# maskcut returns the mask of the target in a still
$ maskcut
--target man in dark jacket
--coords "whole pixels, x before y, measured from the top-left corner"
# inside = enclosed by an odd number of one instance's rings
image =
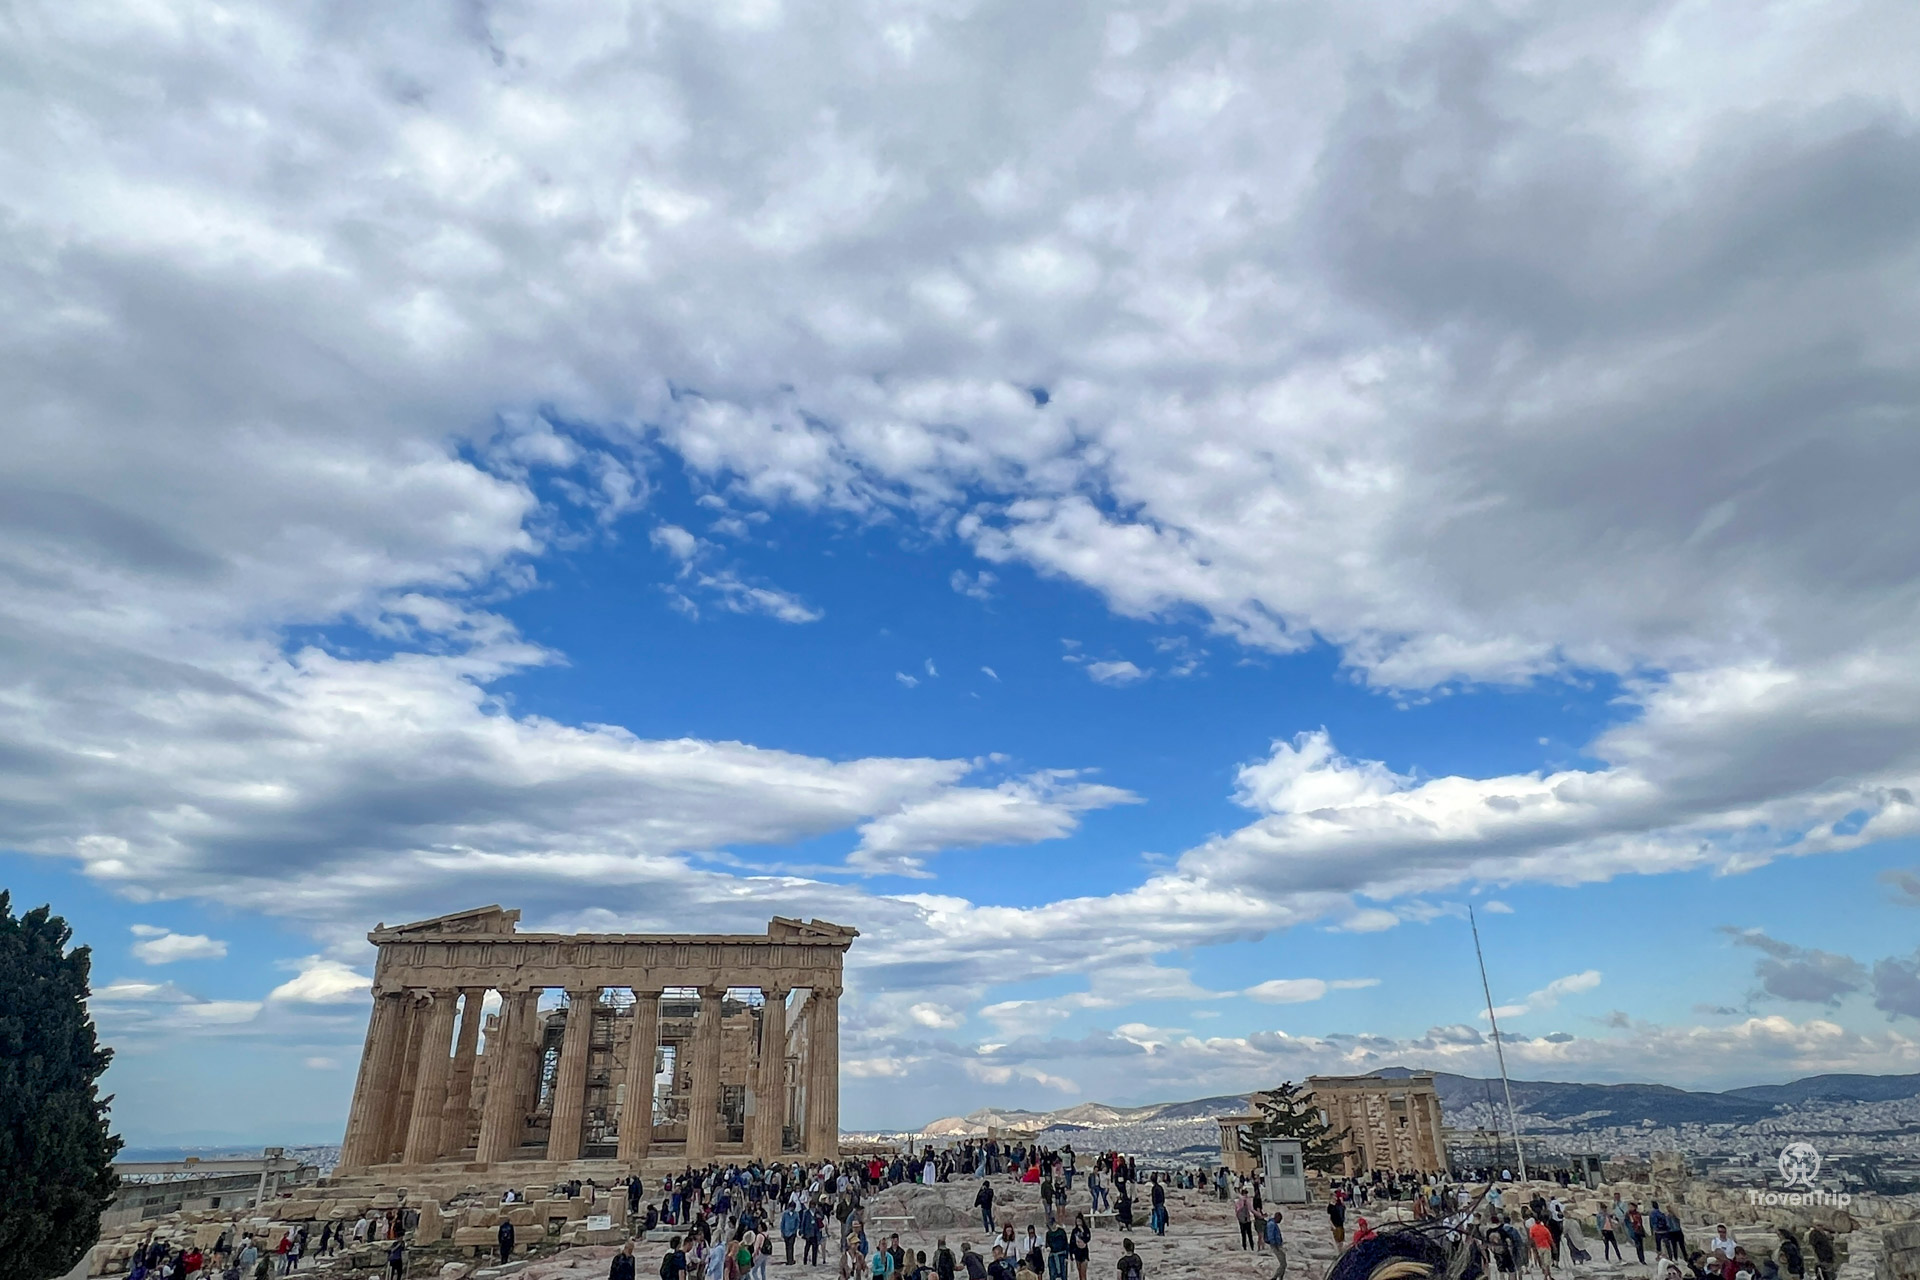
[[[1045,1239],[1047,1252],[1046,1263],[1046,1273],[1049,1280],[1067,1280],[1067,1269],[1069,1240],[1066,1230],[1056,1222],[1048,1228]]]
[[[515,1233],[513,1225],[509,1220],[503,1219],[499,1225],[497,1236],[499,1263],[503,1265],[511,1259],[515,1241]]]
[[[1834,1280],[1837,1260],[1833,1237],[1828,1228],[1816,1224],[1810,1231],[1808,1240],[1814,1255],[1816,1280]]]
[[[974,1204],[980,1209],[982,1220],[983,1230],[990,1234],[996,1230],[992,1209],[994,1194],[990,1185],[983,1178]]]
[[[635,1280],[634,1242],[628,1239],[619,1252],[614,1255],[610,1262],[608,1280]]]
[[[660,1280],[684,1280],[687,1272],[687,1260],[682,1247],[682,1237],[677,1235],[671,1238],[668,1250],[664,1256],[659,1271]]]
[[[1792,1280],[1802,1280],[1805,1271],[1804,1256],[1801,1246],[1791,1230],[1783,1227],[1778,1229],[1780,1243],[1777,1251],[1780,1262],[1780,1269]]]

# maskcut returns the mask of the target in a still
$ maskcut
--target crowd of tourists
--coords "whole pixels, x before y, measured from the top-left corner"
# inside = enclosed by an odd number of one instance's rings
[[[414,1211],[394,1208],[370,1211],[354,1221],[324,1222],[316,1239],[309,1224],[296,1225],[269,1247],[246,1231],[223,1231],[209,1251],[193,1245],[171,1246],[151,1237],[135,1251],[127,1280],[265,1280],[298,1272],[304,1262],[328,1257],[349,1246],[383,1245],[389,1274],[397,1280],[404,1274],[406,1236],[418,1217]]]
[[[1124,1230],[1133,1227],[1135,1204],[1145,1200],[1148,1229],[1164,1234],[1168,1221],[1165,1193],[1175,1185],[1198,1186],[1197,1177],[1152,1174],[1140,1188],[1135,1160],[1110,1151],[1084,1161],[1072,1150],[986,1140],[910,1155],[833,1162],[691,1168],[654,1180],[635,1177],[587,1193],[624,1201],[629,1225],[642,1236],[667,1233],[658,1280],[768,1280],[768,1267],[836,1265],[841,1280],[1087,1280],[1093,1227],[1088,1212],[1067,1210],[1074,1183],[1080,1182],[1095,1213],[1110,1212]],[[903,1248],[898,1233],[869,1230],[867,1208],[871,1195],[906,1182],[933,1184],[975,1179],[983,1239],[982,1249],[965,1239],[956,1248],[941,1236],[931,1252]],[[994,1220],[995,1176],[1038,1187],[1046,1225],[1029,1224],[1023,1234]],[[609,1265],[609,1280],[636,1280],[636,1243],[630,1239]],[[1144,1280],[1140,1255],[1131,1240],[1124,1240],[1116,1280]],[[498,1228],[498,1260],[509,1262],[516,1247],[514,1226],[504,1214]],[[584,1188],[577,1183],[556,1190],[577,1194]]]
[[[1690,1242],[1679,1215],[1650,1198],[1646,1205],[1619,1196],[1590,1214],[1573,1214],[1560,1196],[1536,1189],[1521,1200],[1508,1176],[1487,1179],[1478,1188],[1431,1174],[1422,1181],[1390,1183],[1389,1199],[1411,1199],[1415,1228],[1427,1228],[1451,1246],[1469,1253],[1480,1275],[1521,1277],[1535,1271],[1545,1280],[1567,1275],[1578,1264],[1592,1263],[1595,1238],[1603,1260],[1625,1265],[1625,1250],[1631,1247],[1650,1280],[1808,1280],[1835,1280],[1837,1253],[1831,1231],[1815,1224],[1804,1241],[1792,1227],[1775,1228],[1764,1255],[1752,1254],[1722,1222],[1704,1243]],[[1364,1214],[1370,1199],[1382,1194],[1377,1179],[1336,1181],[1326,1212],[1336,1246],[1358,1246],[1377,1234]]]
[[[1094,1224],[1109,1216],[1123,1234],[1140,1228],[1164,1236],[1170,1224],[1169,1196],[1174,1190],[1208,1193],[1229,1205],[1241,1249],[1267,1255],[1274,1280],[1286,1280],[1287,1256],[1281,1211],[1267,1208],[1261,1177],[1214,1170],[1141,1171],[1135,1159],[1110,1150],[1091,1156],[1025,1142],[966,1141],[943,1149],[832,1162],[710,1166],[652,1179],[635,1176],[605,1187],[575,1181],[554,1187],[555,1195],[588,1195],[639,1237],[667,1242],[658,1264],[658,1280],[769,1280],[770,1266],[835,1266],[839,1280],[1087,1280]],[[1387,1248],[1367,1214],[1411,1207],[1411,1227],[1385,1227],[1386,1234],[1415,1230],[1468,1262],[1460,1274],[1495,1280],[1563,1280],[1599,1248],[1602,1261],[1623,1264],[1630,1249],[1649,1280],[1835,1280],[1837,1250],[1830,1231],[1778,1229],[1766,1250],[1751,1251],[1722,1223],[1706,1241],[1690,1240],[1677,1214],[1657,1202],[1622,1199],[1582,1216],[1551,1190],[1519,1190],[1505,1171],[1483,1170],[1474,1184],[1440,1173],[1335,1178],[1324,1211],[1334,1247],[1344,1252]],[[355,1220],[296,1226],[267,1245],[247,1232],[224,1232],[209,1251],[150,1240],[136,1252],[128,1280],[272,1280],[351,1246],[383,1253],[391,1280],[403,1280],[415,1210],[403,1207],[371,1210]],[[868,1202],[875,1193],[906,1183],[971,1183],[982,1241],[937,1239],[932,1252],[904,1248],[897,1233],[869,1230]],[[1018,1229],[996,1217],[996,1179],[1036,1187],[1045,1221]],[[1123,1239],[1114,1280],[1144,1280],[1144,1264],[1131,1239]],[[630,1239],[610,1265],[609,1280],[637,1280],[636,1241]],[[514,1225],[504,1211],[496,1229],[499,1260],[512,1260],[518,1244]],[[509,1211],[522,1197],[509,1189],[499,1203]],[[1076,1181],[1088,1209],[1073,1208]]]

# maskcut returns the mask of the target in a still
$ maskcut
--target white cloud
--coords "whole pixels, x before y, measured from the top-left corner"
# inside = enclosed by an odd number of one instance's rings
[[[694,535],[685,529],[671,524],[662,524],[653,529],[649,536],[653,544],[665,551],[684,566],[696,558],[704,544]]]
[[[1087,40],[1070,10],[991,4],[896,43],[853,8],[769,39],[727,8],[667,13],[639,39],[618,21],[455,6],[337,21],[240,0],[228,43],[172,39],[166,11],[41,9],[19,28],[18,60],[54,70],[10,99],[9,222],[0,335],[11,415],[0,441],[0,750],[43,766],[0,776],[0,841],[63,857],[128,895],[215,897],[306,921],[333,940],[483,888],[548,916],[576,915],[583,884],[622,922],[739,921],[794,903],[872,921],[870,978],[930,957],[960,982],[1041,976],[1328,919],[1366,926],[1396,912],[1354,905],[1457,884],[1570,883],[1843,849],[1920,830],[1918,525],[1903,518],[1920,436],[1886,428],[1910,416],[1916,227],[1904,216],[1916,142],[1905,66],[1856,51],[1913,46],[1920,10],[1888,1],[1820,10],[1647,6],[1595,35],[1582,13],[1539,8],[1491,25],[1463,4],[1175,14],[1114,41]],[[1323,641],[1377,689],[1599,672],[1623,680],[1620,724],[1581,750],[1593,765],[1493,778],[1430,777],[1297,738],[1240,778],[1253,817],[1134,889],[1017,910],[930,895],[881,899],[793,874],[718,875],[698,855],[802,841],[929,805],[872,851],[908,859],[966,762],[837,759],[551,723],[495,699],[502,676],[556,659],[483,604],[535,584],[542,557],[644,503],[649,460],[669,451],[736,523],[778,504],[903,525],[1092,589],[1128,616],[1198,616],[1234,642],[1282,653]],[[670,600],[801,624],[820,610],[698,552]],[[286,636],[357,624],[392,642],[392,656],[285,647]],[[1008,805],[984,824],[1056,833],[1076,820],[1057,796]],[[142,85],[218,83],[216,100],[153,104]],[[955,111],[953,84],[991,95],[993,111]]]
[[[1085,669],[1089,677],[1098,683],[1110,685],[1126,685],[1145,678],[1148,673],[1130,661],[1124,660],[1087,662]]]
[[[950,576],[949,583],[952,589],[960,594],[982,602],[992,599],[997,577],[992,571],[982,569],[971,575],[964,570],[955,569]]]
[[[92,1001],[110,1003],[137,1002],[183,1003],[194,999],[172,983],[153,983],[122,979],[93,989],[91,996]]]
[[[272,989],[267,999],[280,1003],[323,1004],[364,1003],[371,988],[371,980],[342,962],[315,955],[297,961],[298,972],[295,977]]]
[[[1337,931],[1361,933],[1381,932],[1396,927],[1401,921],[1399,915],[1392,911],[1379,908],[1366,908],[1352,911],[1332,927]]]
[[[224,958],[227,953],[227,942],[202,935],[177,934],[155,926],[135,925],[130,929],[142,939],[132,944],[131,951],[136,958],[149,965],[165,964],[183,960]]]
[[[965,1014],[939,1004],[928,1002],[920,1002],[911,1006],[909,1012],[914,1022],[922,1026],[937,1029],[955,1029],[965,1021]]]
[[[982,673],[995,682],[999,682],[1000,678],[992,667],[983,665],[980,669]]]
[[[903,672],[896,672],[895,675],[896,680],[906,687],[911,688],[915,687],[920,683],[919,678]]]
[[[746,615],[763,615],[785,623],[800,624],[815,622],[824,616],[823,611],[809,605],[798,596],[775,587],[749,583],[731,570],[716,573],[695,575],[694,582],[713,595],[718,606],[726,611]]]
[[[933,678],[938,678],[938,673],[935,664],[931,658],[924,660],[924,668],[928,677]]]
[[[848,859],[848,865],[867,872],[926,877],[926,856],[944,849],[961,849],[1000,844],[1027,844],[1064,837],[1077,829],[1082,812],[1138,802],[1139,797],[1121,788],[1082,781],[1072,771],[1053,771],[1007,780],[994,787],[951,787],[862,824],[860,845]]]
[[[1488,899],[1482,905],[1481,909],[1490,914],[1514,914],[1514,908],[1500,899]]]
[[[1287,1004],[1312,1002],[1324,998],[1330,991],[1360,989],[1378,985],[1380,980],[1371,978],[1326,980],[1313,978],[1300,979],[1269,979],[1246,989],[1239,994],[1263,1003]]]
[[[1531,993],[1521,1002],[1497,1006],[1494,1012],[1499,1018],[1514,1019],[1530,1014],[1550,1011],[1556,1008],[1562,998],[1592,990],[1601,984],[1602,974],[1596,970],[1587,970],[1555,979],[1542,988]]]
[[[261,1002],[240,1000],[213,1001],[209,1000],[180,1006],[177,1011],[178,1016],[191,1023],[221,1026],[251,1022],[263,1008]]]
[[[122,979],[92,990],[91,1006],[103,1029],[119,1036],[153,1033],[178,1035],[206,1031],[229,1031],[253,1023],[263,1008],[261,1001],[201,999],[171,983],[151,983]]]
[[[1329,989],[1326,981],[1318,979],[1271,979],[1247,988],[1242,994],[1264,1003],[1299,1003],[1316,1001],[1324,997]]]

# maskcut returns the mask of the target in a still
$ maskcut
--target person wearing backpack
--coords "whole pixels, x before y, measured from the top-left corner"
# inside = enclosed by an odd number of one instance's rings
[[[974,1204],[980,1209],[983,1229],[990,1235],[994,1233],[996,1229],[992,1208],[994,1197],[993,1190],[986,1180],[982,1179]]]
[[[931,1262],[936,1280],[955,1280],[958,1263],[945,1237],[939,1237]]]
[[[1805,1272],[1804,1253],[1798,1240],[1789,1228],[1782,1227],[1777,1229],[1781,1241],[1776,1251],[1780,1261],[1780,1268],[1790,1280],[1802,1280]]]
[[[1116,1262],[1117,1280],[1143,1280],[1144,1272],[1143,1261],[1136,1251],[1134,1243],[1129,1237],[1122,1241],[1123,1250]]]
[[[675,1234],[671,1239],[659,1269],[659,1280],[685,1280],[688,1269],[688,1263],[683,1247],[683,1238]]]

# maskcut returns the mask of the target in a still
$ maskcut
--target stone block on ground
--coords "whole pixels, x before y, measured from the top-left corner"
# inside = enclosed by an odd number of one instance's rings
[[[1887,1226],[1881,1233],[1883,1254],[1877,1269],[1876,1280],[1920,1280],[1920,1221]]]

